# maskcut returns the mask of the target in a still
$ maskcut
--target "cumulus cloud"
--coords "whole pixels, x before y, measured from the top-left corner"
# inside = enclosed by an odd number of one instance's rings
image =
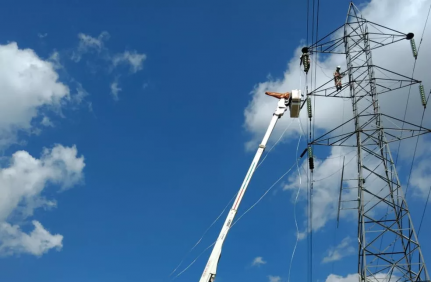
[[[143,69],[143,64],[147,57],[146,54],[139,53],[135,50],[128,51],[128,49],[122,53],[118,53],[114,55],[112,53],[109,49],[105,47],[105,43],[110,37],[109,32],[103,31],[99,36],[95,37],[82,33],[78,33],[79,43],[77,49],[72,53],[71,60],[79,62],[84,54],[90,53],[97,54],[96,58],[100,59],[107,64],[106,69],[111,73],[122,64],[130,68],[130,74],[134,74]],[[118,87],[118,74],[116,79],[110,86],[112,95],[114,100],[118,100],[118,94],[122,89]],[[56,65],[60,65],[58,60],[55,57],[51,59]],[[96,64],[92,65],[96,67]]]
[[[110,37],[109,32],[104,31],[97,37],[93,37],[89,35],[82,33],[78,33],[79,43],[77,49],[73,53],[71,59],[76,62],[79,62],[84,54],[89,53],[95,53],[99,55],[103,52],[103,59],[113,64],[113,68],[123,64],[125,65],[129,65],[131,73],[135,73],[143,69],[143,63],[146,58],[146,54],[139,53],[135,50],[129,51],[128,50],[111,56],[111,52],[105,47],[105,43]]]
[[[336,147],[332,147],[328,158],[320,159],[315,155],[315,168],[313,173],[315,182],[313,185],[313,211],[312,216],[313,228],[314,232],[324,227],[329,220],[336,218],[338,209],[338,198],[340,186],[340,180],[343,161],[343,156],[345,156],[344,178],[354,179],[357,172],[356,167],[356,151],[351,148]],[[300,183],[305,186],[306,173],[304,172],[300,178],[298,174],[289,175],[288,182],[283,188],[285,190],[296,190]],[[347,190],[343,196],[343,200],[353,200],[357,199],[354,190]],[[341,212],[340,216],[343,218],[354,214],[353,210]],[[305,230],[300,234],[299,239],[304,239],[310,230]],[[303,162],[302,169],[305,170],[308,165],[308,160]],[[300,199],[305,200],[305,195],[302,195]],[[306,207],[303,212],[308,216]],[[344,208],[350,208],[353,206],[349,205]],[[306,221],[302,224],[306,227]]]
[[[0,45],[0,88],[0,124],[0,148],[7,146],[17,141],[16,136],[19,130],[30,131],[32,124],[32,120],[39,115],[42,109],[49,108],[59,110],[63,102],[70,98],[68,86],[60,82],[53,63],[49,61],[45,61],[38,57],[34,51],[30,49],[19,49],[17,43],[13,42],[6,45]]]
[[[257,257],[253,260],[252,265],[253,266],[259,266],[267,263],[268,262],[264,261],[262,257]]]
[[[104,48],[104,42],[108,40],[110,36],[108,32],[104,31],[97,37],[93,37],[89,35],[83,33],[79,33],[78,36],[79,40],[79,44],[77,49],[72,55],[71,59],[76,62],[79,62],[84,54],[86,53],[93,52],[100,53]]]
[[[42,125],[48,127],[54,127],[54,125],[48,117],[44,116],[41,122]]]
[[[53,235],[43,227],[41,223],[37,221],[32,221],[34,228],[32,232],[28,234],[20,230],[20,227],[16,225],[11,225],[5,222],[0,223],[0,255],[9,255],[25,253],[34,254],[32,255],[40,256],[45,253],[54,248],[58,250],[62,249],[62,244],[63,236],[58,234]]]
[[[26,151],[19,151],[14,153],[11,158],[9,167],[0,168],[0,221],[6,220],[17,207],[25,217],[32,215],[35,208],[39,207],[41,194],[48,183],[60,185],[63,189],[67,189],[80,182],[83,176],[82,172],[85,165],[83,156],[77,158],[77,150],[75,146],[71,147],[64,147],[61,145],[57,145],[51,149],[44,149],[41,158],[37,159],[33,157]]]
[[[359,281],[359,275],[357,274],[350,274],[345,277],[339,276],[340,275],[330,274],[327,278],[325,282],[355,282]]]
[[[60,56],[58,52],[56,51],[54,51],[50,56],[48,59],[48,61],[52,63],[54,68],[56,69],[60,69],[63,68],[63,67],[60,62]]]
[[[357,274],[349,274],[345,277],[333,274],[330,274],[327,278],[325,282],[355,282],[359,281],[359,275]],[[369,276],[367,277],[367,281],[378,282],[392,282],[399,281],[399,277],[395,276],[397,275],[391,275],[389,278],[389,275],[383,273],[379,273],[374,276]]]
[[[336,261],[337,261],[347,256],[351,255],[355,253],[355,249],[352,245],[351,247],[352,241],[350,237],[345,237],[341,242],[341,243],[336,246],[331,248],[327,251],[327,255],[323,258],[322,262],[325,263]]]
[[[417,188],[415,191],[416,195],[420,197],[426,198],[428,194],[431,184],[431,162],[425,159],[423,159],[417,163],[414,167],[412,174],[410,184]]]
[[[83,87],[81,83],[77,83],[76,94],[72,97],[73,101],[79,104],[83,101],[85,97],[89,95],[88,93]]]
[[[110,87],[111,89],[111,93],[114,99],[114,100],[118,100],[119,99],[118,95],[121,90],[122,92],[122,90],[118,85],[118,81],[113,81],[115,82],[111,83]]]
[[[338,200],[342,162],[341,156],[346,155],[344,173],[345,178],[357,179],[356,153],[347,148],[333,147],[326,151],[328,158],[321,157],[315,161],[314,180],[322,180],[314,182],[313,211],[313,229],[318,230],[324,227],[327,222],[337,217]],[[305,92],[305,75],[299,64],[302,44],[294,51],[294,58],[287,64],[287,69],[281,78],[270,78],[264,82],[257,84],[251,93],[251,100],[244,112],[245,121],[243,126],[250,134],[250,138],[245,145],[246,149],[255,148],[263,135],[276,105],[275,99],[264,95],[265,91],[285,92],[294,89],[300,89]],[[419,43],[430,1],[418,0],[393,2],[389,0],[373,1],[362,7],[362,15],[369,20],[406,33],[414,31],[417,46]],[[350,99],[317,97],[313,102],[313,123],[315,123],[316,137],[330,130],[352,118],[352,108]],[[373,63],[377,65],[407,76],[411,75],[414,61],[408,40],[403,41],[377,49],[373,51]],[[397,118],[403,119],[407,101],[408,87],[397,91],[380,95],[379,100],[381,112]],[[327,56],[317,56],[317,68],[311,70],[317,73],[316,85],[321,85],[329,81],[332,87],[332,75],[337,65],[341,65],[342,71],[346,69],[345,55],[329,55]],[[426,58],[431,57],[431,30],[427,28],[416,66],[415,79],[422,80],[427,93],[431,86],[428,75],[431,71],[431,66],[426,63]],[[422,192],[429,188],[424,184],[429,180],[425,178],[430,166],[425,164],[429,159],[430,153],[426,149],[429,145],[425,138],[420,144],[417,157],[418,161],[416,176],[424,176],[415,179],[412,183],[416,188],[421,186]],[[411,89],[411,94],[407,109],[406,120],[416,124],[420,123],[423,109],[419,97],[418,86],[414,85]],[[407,168],[412,156],[412,148],[416,140],[414,138],[403,141],[399,155],[399,165],[404,163]],[[367,172],[367,180],[366,186],[371,192],[386,196],[385,191],[381,189],[384,183],[376,177]],[[370,153],[363,153],[363,164],[371,169],[375,168],[378,163]],[[290,128],[289,132],[285,135],[288,140],[296,139],[302,131],[299,125]],[[353,206],[357,197],[357,191],[350,189],[343,192],[343,200],[351,200]],[[273,136],[279,135],[289,121],[288,115],[281,118]],[[284,189],[289,190],[299,186],[299,176],[292,175]],[[348,132],[353,130],[353,123],[349,123],[339,129],[336,133]],[[303,128],[307,128],[307,112],[302,110],[300,118]],[[426,112],[423,126],[431,127],[430,113]],[[353,218],[355,212],[341,211],[341,217],[348,218]],[[397,143],[391,145],[393,158],[397,158]],[[347,187],[357,187],[357,182],[352,181],[343,183]],[[383,117],[383,125],[394,125],[393,121]],[[371,199],[367,194],[364,199],[369,207]],[[376,69],[376,76],[385,77],[380,71]],[[348,96],[348,89],[342,92],[344,96]],[[346,202],[343,207],[352,208]],[[315,68],[313,55],[311,65]],[[306,232],[301,234],[301,238],[305,237]],[[380,167],[375,171],[382,172]],[[379,148],[373,148],[377,153]],[[402,18],[398,17],[399,14],[403,14]],[[343,83],[348,81],[346,76]],[[402,125],[395,122],[395,126]]]
[[[83,181],[84,158],[79,156],[75,146],[67,147],[56,145],[52,148],[43,150],[40,158],[35,158],[25,151],[21,150],[14,153],[7,164],[3,161],[0,165],[0,256],[26,253],[39,256],[52,249],[61,249],[63,236],[59,234],[52,234],[38,220],[32,220],[33,229],[28,231],[27,226],[36,209],[42,208],[46,210],[55,208],[57,204],[56,200],[47,198],[45,191],[47,187],[57,187],[61,192]],[[0,45],[0,90],[0,150],[20,141],[17,137],[20,132],[31,134],[39,134],[41,130],[38,126],[54,126],[46,114],[49,110],[60,114],[63,107],[75,103],[80,103],[85,95],[83,88],[78,86],[78,93],[71,95],[68,86],[59,81],[59,76],[56,70],[61,68],[59,53],[54,51],[47,60],[41,59],[32,49],[19,49],[16,42]]]
[[[85,166],[84,157],[78,157],[76,147],[65,147],[61,145],[57,145],[51,149],[44,149],[39,159],[34,158],[27,151],[18,151],[12,155],[9,167],[0,167],[0,254],[7,255],[22,253],[28,253],[36,255],[40,255],[52,248],[61,248],[63,236],[50,234],[38,221],[33,221],[34,230],[28,234],[22,231],[18,225],[13,225],[8,221],[19,218],[21,221],[33,215],[35,209],[40,208],[51,208],[56,206],[56,202],[52,200],[48,200],[43,196],[43,192],[49,183],[59,186],[62,191],[82,182],[83,176],[83,170]]]
[[[133,74],[137,72],[143,68],[143,63],[146,58],[146,55],[137,53],[137,51],[125,51],[124,53],[115,55],[112,60],[114,66],[117,66],[121,64],[126,64],[130,65],[130,70]]]
[[[279,276],[272,276],[270,275],[268,276],[269,282],[279,282],[281,281],[281,277]]]

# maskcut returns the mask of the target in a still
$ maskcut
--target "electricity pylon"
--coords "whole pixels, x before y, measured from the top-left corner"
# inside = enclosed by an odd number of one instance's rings
[[[324,87],[335,83],[331,80],[309,93],[308,97],[318,96],[351,99],[354,117],[327,133],[313,140],[310,145],[348,146],[357,148],[357,178],[352,185],[352,179],[341,179],[340,195],[346,190],[350,191],[355,190],[354,207],[358,212],[358,274],[361,282],[430,281],[422,253],[391,153],[389,143],[431,132],[430,130],[418,125],[381,113],[379,105],[379,94],[420,83],[419,88],[423,106],[427,107],[421,82],[378,66],[374,65],[372,59],[372,50],[403,40],[409,40],[412,46],[413,56],[417,59],[417,52],[412,33],[403,33],[366,20],[354,4],[350,3],[347,19],[344,25],[304,50],[311,53],[329,53],[345,55],[347,62],[347,70],[340,75],[348,76],[348,83],[344,83],[341,90],[337,90],[335,86]],[[351,131],[337,134],[337,129],[351,122]],[[343,201],[340,196],[339,211]],[[390,122],[384,127],[383,120]]]

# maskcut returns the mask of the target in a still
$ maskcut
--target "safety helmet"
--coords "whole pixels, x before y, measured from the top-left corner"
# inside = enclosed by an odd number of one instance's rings
[[[337,65],[337,69],[340,69],[342,67],[338,66]]]

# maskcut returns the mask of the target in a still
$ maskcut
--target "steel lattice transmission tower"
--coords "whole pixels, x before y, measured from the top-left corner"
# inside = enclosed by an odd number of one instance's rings
[[[341,54],[345,55],[347,62],[347,69],[343,74],[349,78],[344,83],[341,91],[337,91],[332,80],[309,93],[308,97],[318,96],[351,99],[353,110],[353,117],[335,129],[313,140],[309,145],[344,146],[357,147],[357,179],[348,188],[352,197],[352,189],[357,189],[357,198],[353,199],[355,207],[358,212],[358,271],[361,282],[402,281],[430,281],[429,276],[396,169],[389,147],[389,143],[431,132],[430,130],[397,118],[381,113],[379,105],[379,94],[421,83],[416,80],[372,64],[372,50],[400,41],[410,40],[416,57],[413,33],[403,33],[366,20],[361,15],[359,10],[351,2],[345,24],[309,47],[303,49],[303,52]],[[346,189],[346,181],[352,183],[352,179],[341,179],[339,208],[344,201],[341,196]],[[346,133],[336,134],[341,126],[346,127],[350,122],[352,130]],[[426,100],[422,97],[423,106],[426,107]]]

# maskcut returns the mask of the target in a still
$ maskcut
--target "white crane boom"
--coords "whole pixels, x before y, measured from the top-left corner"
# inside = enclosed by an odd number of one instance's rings
[[[217,240],[214,246],[208,261],[199,282],[213,282],[215,279],[218,263],[221,255],[222,246],[236,214],[239,206],[255,170],[264,150],[268,140],[278,120],[285,112],[287,110],[286,97],[288,101],[290,97],[290,93],[282,94],[276,93],[276,95],[272,95],[269,93],[266,94],[280,99],[277,106],[262,142],[259,146],[254,158],[247,173],[231,209],[227,217]],[[298,93],[295,90],[293,92]]]

